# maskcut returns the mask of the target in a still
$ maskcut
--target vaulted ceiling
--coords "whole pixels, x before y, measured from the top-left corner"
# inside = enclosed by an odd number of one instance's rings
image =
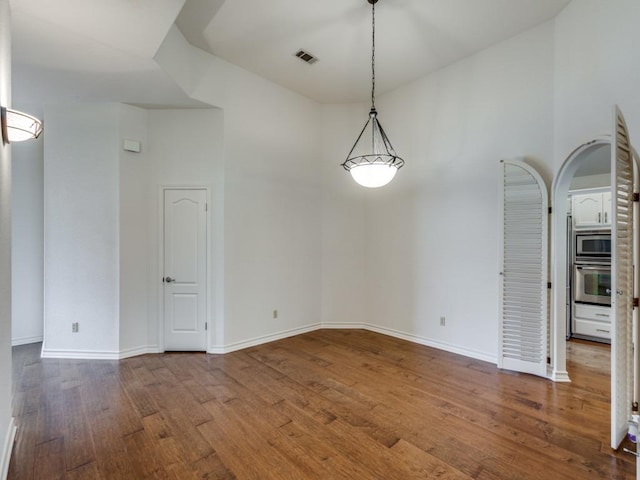
[[[321,103],[339,103],[366,101],[369,95],[371,42],[371,5],[365,0],[269,0],[58,0],[12,0],[14,79],[14,97],[20,101],[50,101],[64,99],[120,101],[139,104],[184,105],[196,104],[180,91],[152,58],[174,22],[191,44]],[[568,4],[570,0],[379,0],[376,6],[376,89],[382,94],[551,19]],[[311,66],[293,56],[301,47],[319,59]]]

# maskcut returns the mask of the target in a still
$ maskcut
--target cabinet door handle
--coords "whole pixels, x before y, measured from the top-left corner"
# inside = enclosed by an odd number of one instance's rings
[[[608,223],[608,212],[604,212],[604,223]]]
[[[598,218],[597,222],[600,223],[601,223],[601,212],[598,212]]]
[[[596,313],[596,316],[600,317],[604,317],[609,318],[609,315],[608,314]]]
[[[596,329],[597,332],[607,333],[611,333],[610,332],[609,330],[600,329]]]

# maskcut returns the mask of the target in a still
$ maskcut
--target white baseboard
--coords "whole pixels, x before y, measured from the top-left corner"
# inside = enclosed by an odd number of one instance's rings
[[[86,350],[50,349],[43,348],[41,352],[42,358],[73,359],[106,360],[117,360],[139,355],[153,353],[160,353],[158,346],[143,346],[126,349],[119,351],[90,351]]]
[[[6,433],[4,443],[1,454],[0,461],[0,479],[4,480],[7,478],[10,461],[16,433],[17,427],[15,423],[15,419],[12,417],[9,424],[8,430]]]
[[[416,335],[403,332],[384,327],[377,326],[369,324],[365,324],[361,328],[412,342],[452,353],[488,362],[493,364],[497,364],[497,355],[470,349],[430,339]]]
[[[308,325],[225,345],[214,345],[206,351],[210,354],[224,354],[278,340],[320,329],[363,329],[390,336],[456,354],[492,363],[497,365],[497,355],[465,348],[388,328],[369,324],[342,322],[327,322]],[[114,352],[105,351],[57,350],[42,348],[42,358],[110,360],[117,360],[139,355],[162,352],[158,346],[142,346]]]
[[[40,336],[24,337],[16,338],[12,338],[12,346],[17,346],[29,344],[34,343],[38,343],[43,341],[43,337],[41,334]]]
[[[320,328],[335,329],[362,329],[390,336],[441,350],[495,364],[497,364],[497,355],[487,353],[469,349],[454,345],[403,332],[396,330],[371,324],[359,323],[330,322],[321,324]]]
[[[127,349],[121,350],[119,353],[119,359],[123,359],[131,357],[140,355],[147,354],[161,353],[161,351],[157,345],[151,346],[146,346]]]
[[[569,375],[567,371],[553,371],[552,369],[548,369],[552,371],[551,372],[548,376],[552,381],[560,383],[570,383],[571,381]]]
[[[43,348],[41,352],[41,357],[44,358],[67,359],[77,359],[100,360],[116,360],[120,359],[120,352],[116,351],[99,351],[79,350],[57,349],[49,349]]]
[[[390,336],[456,354],[495,364],[497,364],[497,355],[464,348],[454,345],[387,328],[369,324],[342,322],[325,322],[327,323],[315,324],[253,339],[228,345],[211,348],[207,353],[222,354],[227,353],[300,334],[320,329],[363,329]]]
[[[323,328],[321,324],[317,323],[284,331],[255,338],[248,340],[220,346],[214,346],[207,351],[207,353],[216,354],[224,354],[274,341],[309,332]]]
[[[319,328],[322,329],[367,329],[367,325],[360,323],[338,322],[327,322],[320,324]]]

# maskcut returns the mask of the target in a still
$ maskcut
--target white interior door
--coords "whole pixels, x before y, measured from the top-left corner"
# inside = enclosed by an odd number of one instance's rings
[[[633,293],[634,289],[633,276],[633,174],[632,151],[626,123],[617,105],[614,109],[614,123],[612,135],[612,226],[612,250],[614,254],[612,260],[612,319],[613,333],[611,359],[611,447],[617,448],[626,435],[632,407],[634,366],[633,365]]]
[[[503,161],[502,216],[502,227],[500,299],[500,325],[498,367],[547,377],[547,350],[548,298],[547,294],[548,198],[546,187],[540,175],[526,163],[519,161]]]
[[[163,282],[164,298],[164,350],[195,351],[206,351],[206,310],[207,220],[206,189],[178,189],[166,188],[164,192]]]

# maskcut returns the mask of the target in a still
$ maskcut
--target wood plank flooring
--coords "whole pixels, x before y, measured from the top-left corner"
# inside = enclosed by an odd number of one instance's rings
[[[141,356],[119,361],[53,360],[39,358],[40,344],[14,347],[14,406],[18,429],[8,479],[343,479],[407,480],[412,479],[480,480],[501,479],[635,479],[633,457],[609,449],[609,346],[570,341],[568,355],[572,384],[557,384],[531,376],[500,371],[490,364],[362,330],[321,330],[222,356],[180,353]]]

